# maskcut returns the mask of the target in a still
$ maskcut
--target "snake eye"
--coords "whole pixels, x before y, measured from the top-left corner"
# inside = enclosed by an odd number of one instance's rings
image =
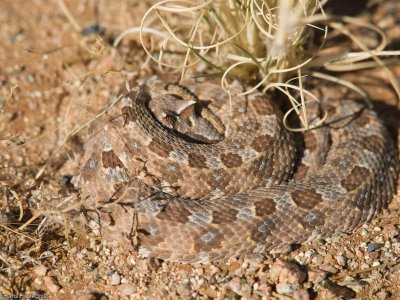
[[[179,100],[184,100],[184,98],[180,95],[173,93],[169,93],[167,94]]]

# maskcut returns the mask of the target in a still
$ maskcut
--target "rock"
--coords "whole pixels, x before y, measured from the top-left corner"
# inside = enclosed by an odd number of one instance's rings
[[[46,276],[43,278],[44,286],[45,286],[47,291],[51,293],[57,293],[61,288],[61,287],[58,282],[56,278],[52,276]]]
[[[45,276],[47,272],[47,268],[43,265],[38,265],[34,267],[34,273],[39,276]]]
[[[321,266],[319,265],[323,264],[324,258],[322,255],[316,254],[318,255],[314,255],[311,260],[313,264],[314,263],[317,266]]]
[[[266,283],[262,283],[258,285],[257,290],[261,292],[263,296],[264,295],[271,295],[272,291],[272,289],[271,285],[270,285]]]
[[[188,284],[182,283],[177,286],[177,292],[181,297],[187,299],[185,298],[190,298],[190,292],[191,294],[190,287],[189,288]]]
[[[383,231],[382,231],[384,235],[385,235],[389,238],[392,238],[399,235],[399,231],[397,229],[395,225],[391,224],[388,224],[384,226]]]
[[[235,293],[239,295],[240,295],[241,285],[240,279],[236,277],[237,278],[233,278],[229,283],[229,288]]]
[[[242,282],[240,278],[235,277],[228,283],[229,287],[233,292],[242,297],[246,298],[250,297],[251,293],[251,286],[246,283],[247,282]]]
[[[306,274],[299,265],[294,262],[287,262],[278,260],[271,266],[270,273],[270,278],[272,282],[277,283],[302,283],[306,278]]]
[[[336,274],[338,271],[338,269],[332,266],[328,265],[321,265],[319,268],[322,270],[332,274]]]
[[[376,267],[380,265],[380,262],[379,261],[375,261],[372,263],[372,267]]]
[[[337,262],[340,266],[346,266],[347,262],[347,259],[344,255],[340,254],[341,255],[337,255],[335,258]]]
[[[294,300],[309,300],[310,298],[310,296],[307,290],[305,289],[298,289],[294,291],[292,296]]]
[[[118,288],[118,290],[121,296],[133,296],[134,294],[135,288],[133,284],[129,283],[123,283],[125,284],[121,284]]]
[[[369,254],[369,258],[372,260],[374,260],[378,258],[379,258],[380,254],[379,252],[375,251],[374,251]]]
[[[299,284],[282,283],[278,283],[276,286],[276,290],[278,294],[288,295],[293,293],[295,290],[299,288]]]
[[[324,264],[326,265],[330,265],[334,264],[334,259],[332,254],[329,253],[325,256],[324,260]]]
[[[370,252],[380,249],[382,246],[382,244],[374,243],[368,243],[367,246],[367,251]]]
[[[310,269],[312,270],[308,270],[308,279],[310,282],[317,283],[321,282],[322,280],[326,279],[329,273],[323,270],[317,269]]]
[[[114,273],[110,276],[109,284],[112,285],[119,285],[121,282],[121,276],[116,272]]]
[[[207,288],[202,290],[201,289],[201,294],[205,295],[206,296],[211,299],[215,299],[218,298],[218,292],[217,290],[210,287]],[[190,294],[189,294],[187,298],[184,299],[191,299]]]

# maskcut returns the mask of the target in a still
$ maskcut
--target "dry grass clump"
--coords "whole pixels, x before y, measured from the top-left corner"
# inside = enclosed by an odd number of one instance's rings
[[[299,117],[303,127],[291,130],[303,130],[312,127],[308,122],[306,102],[319,100],[303,87],[301,82],[305,76],[313,76],[345,85],[366,97],[364,92],[352,84],[320,72],[313,72],[317,68],[336,72],[356,70],[380,66],[386,69],[394,89],[400,99],[400,89],[393,75],[386,66],[388,61],[382,60],[379,56],[399,56],[400,51],[384,51],[387,44],[384,33],[374,26],[355,18],[330,16],[325,14],[323,7],[327,1],[319,0],[229,0],[225,1],[209,0],[164,0],[156,3],[144,15],[140,27],[130,28],[124,31],[115,41],[116,46],[128,33],[139,33],[141,42],[150,59],[156,62],[161,70],[169,72],[180,72],[182,79],[186,76],[199,77],[220,76],[222,87],[229,93],[228,79],[237,79],[250,86],[243,94],[259,90],[265,92],[272,89],[281,91],[287,95],[293,107],[288,113],[295,111]],[[371,49],[357,36],[348,29],[349,26],[362,27],[377,33],[380,38],[378,45]],[[336,44],[333,51],[327,51],[326,42],[331,39],[327,29],[334,29],[332,36],[343,35],[361,50],[357,52],[349,52],[345,45]],[[300,101],[292,95],[294,90],[301,94]]]

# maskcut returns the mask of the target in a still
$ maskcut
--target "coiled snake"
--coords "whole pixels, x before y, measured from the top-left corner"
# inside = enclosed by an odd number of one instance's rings
[[[394,142],[375,112],[362,103],[348,100],[322,102],[323,109],[328,112],[328,118],[320,129],[311,131],[304,138],[305,147],[300,165],[293,136],[283,126],[280,112],[264,94],[254,94],[247,97],[232,96],[230,101],[216,82],[187,83],[185,87],[175,84],[169,84],[163,79],[153,77],[140,87],[128,92],[91,128],[82,169],[82,198],[88,203],[114,203],[118,206],[133,209],[136,226],[128,238],[139,237],[139,251],[142,255],[183,262],[202,262],[225,259],[247,253],[260,253],[330,235],[336,231],[350,232],[371,218],[391,201],[395,191],[399,165]],[[115,222],[125,222],[118,219],[133,218],[122,214],[123,209],[113,215]]]

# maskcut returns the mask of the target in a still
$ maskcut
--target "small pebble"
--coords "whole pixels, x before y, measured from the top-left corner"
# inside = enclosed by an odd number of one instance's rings
[[[310,298],[310,296],[307,290],[305,289],[298,289],[294,291],[292,296],[294,300],[309,300]]]
[[[369,259],[374,260],[378,258],[379,258],[380,254],[379,252],[373,251],[375,252],[371,252],[369,255]]]
[[[293,293],[299,286],[298,284],[282,283],[278,283],[276,286],[276,290],[278,294],[288,295]]]
[[[308,270],[308,279],[309,281],[314,283],[318,283],[325,279],[327,277],[328,273],[328,272],[318,269],[310,269],[312,270]]]
[[[121,281],[121,276],[116,272],[110,276],[110,282],[109,280],[110,285],[119,285]]]
[[[388,224],[384,226],[383,230],[383,234],[390,238],[392,238],[399,235],[399,231],[397,229],[395,225],[391,224]]]
[[[130,283],[126,283],[124,284],[123,284],[118,287],[118,291],[119,291],[121,296],[134,296],[135,288],[136,287],[132,284]]]
[[[97,266],[97,264],[92,262],[90,263],[89,264],[87,268],[87,271],[90,272],[92,272]]]
[[[363,269],[368,269],[370,267],[369,264],[364,263],[360,265],[360,268]]]
[[[232,279],[229,283],[229,287],[232,291],[238,295],[241,295],[241,283],[239,278],[236,277]]]
[[[51,293],[57,293],[60,289],[61,287],[58,282],[56,278],[52,276],[46,276],[43,278],[44,284],[45,286],[47,291]]]
[[[370,252],[374,251],[382,247],[382,244],[374,243],[371,243],[367,244],[367,251]]]
[[[270,277],[272,282],[277,283],[302,283],[306,278],[306,274],[299,265],[294,262],[286,262],[281,260],[277,260],[271,267],[270,272]]]
[[[41,276],[45,276],[47,272],[47,268],[43,265],[38,265],[34,267],[34,271],[36,275]]]
[[[337,255],[335,258],[337,262],[340,266],[346,266],[347,261],[346,257],[345,257],[342,255]]]
[[[319,266],[323,263],[324,259],[325,258],[321,255],[317,254],[313,256],[311,260],[313,264],[314,263],[317,266]]]
[[[330,265],[321,265],[319,268],[322,270],[332,274],[336,274],[338,271],[338,269]]]
[[[372,263],[372,267],[375,267],[380,265],[380,262],[379,261],[375,261]]]
[[[190,298],[190,294],[191,292],[190,288],[188,284],[179,284],[177,287],[177,293],[183,298]]]

